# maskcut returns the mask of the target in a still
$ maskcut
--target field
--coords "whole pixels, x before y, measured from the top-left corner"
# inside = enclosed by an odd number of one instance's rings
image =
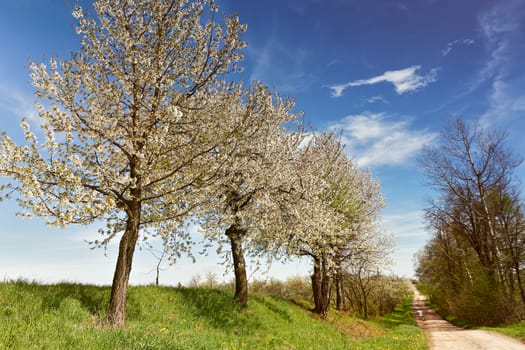
[[[234,305],[231,293],[207,288],[179,288],[148,286],[130,287],[128,297],[128,312],[127,327],[123,329],[110,328],[103,320],[111,288],[105,287],[65,283],[50,285],[44,285],[22,281],[0,283],[0,348],[17,349],[427,349],[425,335],[416,325],[410,309],[410,300],[397,307],[394,313],[379,319],[364,321],[332,310],[327,320],[321,320],[309,311],[306,303],[296,303],[275,297],[251,294],[248,308],[240,309]]]

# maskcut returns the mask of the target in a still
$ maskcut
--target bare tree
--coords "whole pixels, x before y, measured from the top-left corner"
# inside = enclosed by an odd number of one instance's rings
[[[156,275],[155,276],[155,284],[158,288],[159,284],[159,281],[160,271],[165,271],[168,269],[166,268],[161,267],[164,260],[167,256],[168,251],[166,246],[163,247],[162,251],[155,250],[153,247],[149,246],[144,248],[145,250],[149,251],[152,256],[157,260],[157,262],[155,266],[150,272],[150,273],[154,271],[155,271]]]
[[[426,149],[420,161],[430,183],[438,192],[441,196],[442,206],[435,204],[443,209],[441,213],[448,216],[458,227],[458,232],[466,238],[478,255],[479,261],[489,275],[496,277],[497,269],[497,261],[500,253],[498,249],[494,215],[490,211],[488,200],[491,194],[495,192],[507,191],[512,182],[512,171],[522,162],[504,147],[505,133],[498,131],[485,133],[477,124],[470,128],[459,118],[450,123],[443,133],[444,143],[438,148]]]
[[[521,160],[505,147],[506,133],[499,131],[484,131],[478,124],[468,125],[460,119],[451,121],[443,133],[442,143],[439,147],[425,149],[420,162],[431,186],[437,191],[438,196],[426,211],[426,215],[429,226],[434,232],[434,237],[419,257],[418,275],[432,285],[440,285],[447,290],[443,293],[457,298],[467,291],[477,291],[470,298],[478,297],[482,300],[493,299],[496,306],[498,293],[502,293],[504,299],[514,299],[514,290],[517,283],[521,302],[525,301],[520,267],[523,262],[523,212],[520,196],[513,177],[513,171],[521,164]],[[441,276],[444,271],[449,271],[448,277]],[[488,310],[487,314],[489,318],[492,311]],[[504,305],[507,300],[500,300]]]

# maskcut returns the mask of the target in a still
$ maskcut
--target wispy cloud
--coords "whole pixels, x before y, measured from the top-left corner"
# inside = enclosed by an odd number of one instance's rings
[[[407,4],[402,2],[398,2],[393,5],[398,9],[402,11],[408,11],[409,9]]]
[[[414,266],[413,260],[415,255],[430,237],[425,225],[423,211],[417,210],[410,210],[406,211],[390,213],[383,216],[382,220],[383,228],[388,232],[392,233],[396,245],[395,250],[393,255],[395,263],[395,271],[406,276],[411,276],[413,272]]]
[[[486,128],[506,120],[516,120],[523,117],[525,110],[525,75],[522,69],[522,55],[520,50],[523,46],[523,37],[525,33],[522,19],[525,15],[525,2],[517,0],[513,1],[497,2],[488,10],[480,14],[478,18],[479,27],[483,37],[487,52],[489,53],[488,58],[472,84],[470,91],[473,91],[486,82],[490,82],[491,89],[488,96],[488,107],[479,120]]]
[[[410,211],[399,213],[395,213],[384,215],[382,218],[383,226],[397,238],[421,237],[426,235],[426,229],[424,221],[424,211],[415,211]]]
[[[523,6],[520,1],[510,1],[506,2],[497,3],[487,11],[482,13],[478,17],[478,22],[484,41],[489,56],[485,64],[479,73],[476,81],[474,87],[478,86],[485,81],[493,78],[499,75],[505,74],[508,64],[508,58],[512,55],[511,50],[514,45],[511,44],[517,39],[520,40],[523,38],[515,35],[520,26],[520,20],[518,14],[518,7],[522,7],[521,11],[523,12]]]
[[[332,97],[339,97],[343,95],[344,90],[350,87],[355,87],[365,85],[370,85],[385,82],[393,84],[396,92],[399,94],[417,90],[431,83],[436,81],[438,68],[431,69],[427,74],[423,75],[418,74],[417,71],[421,69],[421,65],[415,65],[410,67],[398,70],[384,72],[382,75],[377,76],[367,79],[353,81],[343,84],[327,86],[332,90]]]
[[[263,46],[250,45],[247,50],[247,58],[252,61],[253,67],[251,70],[250,80],[261,80],[266,84],[274,87],[281,92],[294,94],[306,90],[312,83],[313,75],[307,66],[312,56],[310,50],[300,47],[291,47],[282,43],[278,37],[278,25],[274,22],[269,36]]]
[[[492,89],[488,99],[489,104],[488,108],[480,118],[480,121],[485,128],[489,128],[492,126],[497,125],[504,121],[508,121],[517,120],[525,115],[525,94],[522,89],[525,84],[525,79],[521,79],[521,81],[510,81],[508,82],[502,79],[495,79],[492,84]]]
[[[432,142],[437,138],[437,134],[426,130],[412,130],[409,119],[401,120],[393,120],[383,113],[375,114],[365,113],[358,115],[351,115],[346,117],[340,121],[332,125],[328,128],[342,130],[342,140],[345,144],[348,152],[356,161],[361,166],[365,167],[387,165],[400,165],[408,162],[421,150],[424,145]]]
[[[339,61],[338,59],[333,59],[329,61],[326,65],[327,68],[332,66],[340,62]]]
[[[386,99],[383,97],[379,95],[376,96],[368,97],[367,102],[372,104],[373,103],[380,102],[385,104],[389,104],[390,102]]]
[[[472,39],[465,39],[461,40],[455,40],[451,42],[448,43],[445,49],[442,50],[442,56],[447,56],[452,50],[456,45],[471,45],[475,43],[476,42]]]
[[[33,103],[33,98],[17,90],[4,85],[0,85],[0,111],[3,110],[20,118],[24,117],[33,122],[38,123],[39,121],[38,114],[36,108]]]
[[[485,37],[486,37],[491,41],[498,40],[500,34],[516,31],[520,26],[520,17],[523,13],[523,4],[521,0],[511,0],[504,2],[497,2],[487,11],[480,14],[478,20],[481,29]]]

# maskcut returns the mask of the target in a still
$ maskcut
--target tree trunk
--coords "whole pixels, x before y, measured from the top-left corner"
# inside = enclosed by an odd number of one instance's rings
[[[338,262],[338,266],[336,267],[335,282],[334,280],[336,291],[336,309],[339,311],[344,311],[346,310],[345,299],[344,292],[345,294],[344,287],[343,273],[342,268],[340,262]]]
[[[119,248],[119,253],[115,270],[114,275],[107,318],[110,324],[120,327],[124,327],[126,319],[126,304],[128,283],[132,265],[132,260],[138,237],[140,218],[140,208],[128,213],[126,229],[120,241]]]
[[[364,292],[363,293],[363,315],[364,319],[368,319],[368,293]]]
[[[330,306],[331,292],[332,285],[331,284],[331,279],[327,263],[325,257],[314,257],[314,269],[313,273],[311,277],[312,285],[313,297],[315,305],[314,312],[320,314],[322,318],[326,318]]]
[[[313,270],[313,274],[311,275],[312,289],[314,305],[315,305],[314,312],[320,313],[321,307],[321,260],[317,257],[313,257],[314,261]]]
[[[235,282],[235,290],[234,301],[243,307],[247,307],[248,297],[248,285],[245,261],[242,248],[242,238],[245,234],[245,231],[234,224],[226,230],[226,236],[230,239],[233,262],[234,266]]]
[[[356,311],[360,314],[361,310],[360,299],[356,285],[356,284],[353,277],[351,279],[347,285],[347,291],[345,294],[348,303],[347,304],[354,312]]]
[[[520,265],[519,261],[515,261],[514,263],[514,267],[516,275],[518,287],[520,292],[520,296],[524,307],[525,305],[525,291],[523,287],[520,271]]]
[[[328,263],[326,260],[326,257],[323,257],[321,268],[321,304],[320,313],[322,318],[326,318],[330,307],[331,297],[331,288],[332,290],[331,278]]]

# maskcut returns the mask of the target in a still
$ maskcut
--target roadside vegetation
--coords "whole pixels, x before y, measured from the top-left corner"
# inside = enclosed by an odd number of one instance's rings
[[[427,290],[426,290],[424,285],[420,283],[417,283],[417,287],[421,294],[423,294],[427,296],[425,303],[426,306],[433,310],[445,320],[458,327],[465,329],[472,329],[478,327],[464,320],[459,318],[453,314],[449,314],[446,310],[440,307],[440,305],[432,301],[433,300],[427,297],[431,293]]]
[[[243,308],[232,301],[233,292],[204,287],[168,287],[146,286],[129,287],[127,325],[123,328],[106,326],[105,312],[111,289],[107,287],[64,283],[52,285],[44,285],[23,281],[0,283],[0,348],[20,349],[35,348],[60,349],[327,349],[427,349],[425,334],[416,327],[409,297],[395,308],[392,313],[368,320],[359,319],[347,312],[332,311],[325,320],[310,311],[312,304],[307,300],[293,300],[256,292],[252,295],[248,308]]]
[[[521,321],[516,323],[494,327],[485,327],[481,328],[483,329],[500,333],[509,336],[516,338],[522,341],[523,342],[525,342],[525,321]]]
[[[427,150],[421,158],[421,164],[429,182],[437,193],[425,213],[427,223],[434,235],[416,257],[417,274],[421,289],[448,319],[464,325],[487,326],[514,323],[525,319],[525,289],[523,270],[525,259],[525,214],[520,185],[513,173],[522,163],[522,159],[508,150],[505,145],[506,133],[498,130],[485,130],[479,125],[466,123],[456,118],[443,131],[441,145]]]
[[[431,302],[427,298],[426,305],[435,311],[442,317],[448,321],[456,326],[466,329],[481,329],[494,332],[500,333],[520,340],[525,343],[525,321],[522,321],[490,327],[491,326],[477,326],[470,323],[453,315],[447,314],[447,312],[439,307],[439,305]],[[420,283],[417,287],[425,294]]]

